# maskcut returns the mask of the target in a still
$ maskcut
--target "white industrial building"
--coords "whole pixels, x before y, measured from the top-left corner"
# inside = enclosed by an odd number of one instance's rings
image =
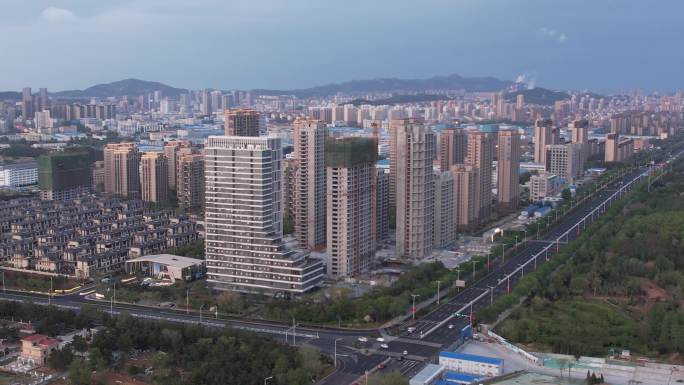
[[[496,358],[460,353],[444,351],[439,354],[439,364],[445,368],[446,370],[470,374],[480,375],[488,377],[502,376],[504,367],[504,360]]]

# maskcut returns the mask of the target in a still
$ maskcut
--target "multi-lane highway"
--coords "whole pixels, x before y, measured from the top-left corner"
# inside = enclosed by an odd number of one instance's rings
[[[471,314],[486,306],[495,298],[510,290],[524,274],[534,270],[564,243],[573,240],[591,223],[597,219],[611,204],[646,176],[646,168],[641,168],[625,174],[580,204],[569,214],[565,216],[540,239],[529,241],[503,263],[492,267],[492,271],[483,278],[441,304],[414,324],[412,333],[407,332],[407,324],[392,330],[349,330],[329,328],[291,326],[265,321],[236,319],[212,318],[213,314],[187,314],[183,311],[90,301],[77,294],[53,297],[49,300],[55,306],[77,310],[87,303],[100,310],[117,314],[125,312],[135,317],[183,323],[200,323],[213,327],[230,327],[254,332],[292,344],[300,345],[306,343],[313,345],[330,355],[337,353],[338,370],[320,383],[334,385],[348,385],[361,379],[367,372],[375,370],[398,370],[407,377],[418,372],[431,357],[457,340],[461,329],[469,323]],[[7,291],[0,293],[0,299],[48,304],[48,297],[41,295]],[[366,341],[358,341],[359,337],[364,337]],[[383,341],[377,339],[382,334]]]
[[[493,267],[491,272],[482,279],[476,282],[411,325],[411,332],[408,331],[408,323],[398,326],[394,332],[399,337],[388,342],[388,349],[380,350],[377,354],[384,355],[391,359],[385,361],[384,370],[398,370],[407,376],[415,373],[423,367],[424,363],[441,350],[453,344],[459,337],[460,331],[468,325],[473,314],[489,304],[499,296],[511,290],[524,274],[535,270],[564,244],[578,237],[588,226],[599,218],[609,207],[648,175],[648,166],[628,172],[605,186],[599,191],[579,204],[568,214],[559,219],[544,236],[529,241],[503,263]],[[337,373],[323,383],[348,385],[348,377]],[[400,361],[396,359],[404,351],[408,352],[408,358]],[[369,361],[365,368],[372,371],[375,367],[374,362]],[[416,364],[406,364],[411,360]],[[682,156],[680,151],[676,157]]]

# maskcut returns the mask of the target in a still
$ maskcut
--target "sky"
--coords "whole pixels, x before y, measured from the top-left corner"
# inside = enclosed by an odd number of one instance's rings
[[[0,17],[0,90],[18,90],[25,86],[47,87],[51,90],[81,89],[100,83],[130,78],[158,81],[181,88],[249,89],[254,88],[293,89],[344,81],[382,77],[425,78],[437,75],[490,76],[514,81],[520,75],[540,86],[560,90],[589,90],[608,93],[629,91],[638,88],[646,92],[684,89],[684,0],[257,0],[1,0]]]

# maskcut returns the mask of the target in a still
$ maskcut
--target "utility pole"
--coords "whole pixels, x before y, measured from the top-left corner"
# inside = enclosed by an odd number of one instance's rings
[[[494,290],[495,287],[491,286],[488,286],[488,287],[490,291],[490,306],[493,302],[493,298]]]
[[[440,302],[440,289],[441,281],[439,280],[437,280],[437,302],[438,306]]]
[[[416,299],[419,295],[417,294],[411,294],[413,300],[412,313],[412,320],[415,321],[416,305],[415,303]]]

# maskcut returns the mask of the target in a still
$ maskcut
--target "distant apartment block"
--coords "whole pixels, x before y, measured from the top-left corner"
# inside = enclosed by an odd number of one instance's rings
[[[201,154],[187,154],[179,157],[176,162],[178,170],[176,190],[177,190],[177,197],[179,206],[186,209],[199,209],[203,207],[205,196],[205,167],[204,156]]]
[[[563,185],[560,177],[556,175],[544,171],[543,173],[532,175],[529,182],[530,188],[530,199],[532,202],[536,202],[548,197],[556,196],[560,191],[560,189]]]
[[[233,109],[224,111],[224,128],[226,136],[240,136],[255,137],[260,135],[260,115],[256,110],[250,109]]]
[[[516,209],[520,198],[519,179],[520,159],[522,154],[520,136],[517,131],[511,130],[503,130],[498,132],[497,165],[497,196],[499,204],[510,209]]]
[[[129,142],[125,143],[111,143],[105,146],[104,151],[105,179],[105,193],[111,194],[119,197],[131,199],[136,199],[140,198],[140,189],[139,166],[140,156],[137,148],[134,143]]]
[[[168,175],[168,165],[166,156],[160,152],[145,152],[140,158],[140,167],[141,199],[147,202],[162,203],[167,202],[169,197],[168,184],[169,180]]]
[[[41,198],[48,200],[65,200],[72,199],[90,190],[92,183],[91,176],[92,178],[90,159],[89,154],[84,152],[54,152],[38,157],[38,182],[41,193]]]

